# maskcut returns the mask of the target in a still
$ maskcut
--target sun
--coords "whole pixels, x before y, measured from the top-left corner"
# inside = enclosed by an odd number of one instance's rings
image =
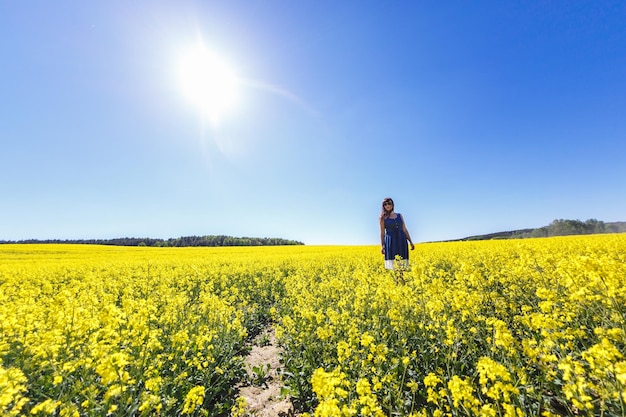
[[[186,51],[181,57],[179,75],[184,94],[208,118],[211,123],[216,124],[223,118],[226,113],[232,109],[237,100],[238,80],[234,71],[226,61],[202,45],[198,45]]]

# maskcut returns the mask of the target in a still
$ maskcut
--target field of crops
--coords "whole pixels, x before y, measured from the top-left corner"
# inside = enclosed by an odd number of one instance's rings
[[[244,377],[243,361],[247,340],[267,326],[274,326],[283,351],[282,363],[286,390],[299,412],[317,416],[483,416],[626,415],[626,234],[520,240],[419,244],[411,254],[410,271],[386,272],[378,247],[133,248],[68,245],[1,245],[0,255],[0,415],[116,416],[245,415],[235,387]]]

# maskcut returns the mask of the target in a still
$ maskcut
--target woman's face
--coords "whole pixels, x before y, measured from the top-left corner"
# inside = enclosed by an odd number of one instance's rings
[[[383,207],[385,211],[392,211],[394,207],[394,205],[392,200],[385,200],[383,203]]]

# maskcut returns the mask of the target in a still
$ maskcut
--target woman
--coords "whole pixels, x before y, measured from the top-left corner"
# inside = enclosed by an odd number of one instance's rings
[[[390,198],[385,198],[382,203],[382,211],[379,219],[380,225],[381,247],[381,253],[385,255],[385,269],[394,270],[394,262],[397,255],[402,259],[402,266],[407,268],[409,255],[407,240],[410,245],[412,251],[415,249],[402,215],[394,212],[394,201]]]

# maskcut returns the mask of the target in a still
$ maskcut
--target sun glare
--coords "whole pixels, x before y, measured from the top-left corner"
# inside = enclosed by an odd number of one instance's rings
[[[225,61],[204,47],[198,46],[189,50],[182,58],[180,64],[180,71],[181,83],[185,94],[213,124],[217,124],[227,111],[231,110],[235,103],[237,98],[238,81],[235,73]]]

